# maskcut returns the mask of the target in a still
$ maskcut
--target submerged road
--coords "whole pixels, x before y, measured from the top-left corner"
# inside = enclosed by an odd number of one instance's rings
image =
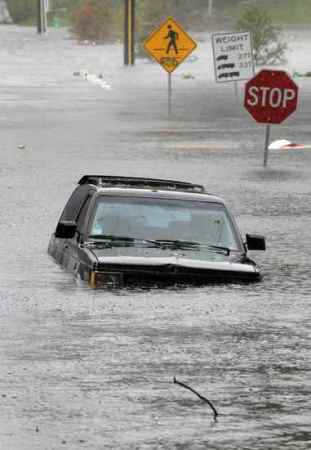
[[[140,60],[134,68],[122,68],[122,49],[119,45],[79,46],[61,30],[54,30],[44,37],[37,37],[32,28],[0,27],[1,46],[0,175],[1,190],[0,303],[0,448],[5,450],[114,449],[308,450],[311,444],[310,415],[311,246],[309,232],[311,227],[310,184],[311,150],[270,152],[268,169],[262,169],[264,128],[257,125],[241,107],[242,85],[238,105],[231,85],[221,86],[213,82],[212,56],[209,43],[202,39],[194,61],[181,66],[174,76],[174,115],[167,119],[166,75],[157,65]],[[121,292],[92,291],[78,284],[47,257],[46,248],[64,205],[81,174],[97,173],[176,178],[205,184],[208,190],[223,196],[236,215],[241,231],[266,235],[268,251],[252,255],[261,266],[264,274],[263,282],[250,286],[209,286],[198,288]],[[301,95],[299,110],[280,127],[272,127],[272,138],[310,143],[311,79],[298,79]],[[290,36],[296,51],[289,54],[288,70],[304,70],[304,56],[311,36]],[[174,375],[212,401],[219,413],[218,421],[214,423],[209,407],[190,392],[173,384]]]

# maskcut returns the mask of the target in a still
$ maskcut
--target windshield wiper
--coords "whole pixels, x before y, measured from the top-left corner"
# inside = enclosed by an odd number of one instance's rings
[[[133,240],[133,238],[125,236],[111,235],[101,234],[97,234],[95,235],[90,235],[89,238],[92,239],[108,240],[117,241],[127,241],[132,242]]]
[[[219,253],[224,254],[229,256],[231,250],[227,247],[220,246],[204,243],[194,241],[172,240],[161,239],[157,239],[155,242],[161,246],[172,246],[178,249],[204,248],[205,248],[216,253]]]
[[[229,256],[231,251],[229,248],[200,242],[179,240],[161,239],[155,239],[157,240],[138,238],[125,236],[111,235],[99,234],[101,235],[91,235],[88,237],[92,240],[87,243],[89,244],[96,245],[104,241],[108,241],[107,244],[115,243],[120,242],[120,243],[132,245],[136,243],[147,244],[151,244],[157,247],[161,248],[166,247],[181,250],[194,249],[205,248],[215,253],[225,254],[225,255]]]
[[[95,244],[99,242],[106,241],[109,243],[114,242],[112,243],[120,242],[132,244],[137,243],[150,244],[157,245],[157,241],[148,239],[137,238],[125,236],[112,235],[100,234],[101,235],[97,234],[95,235],[91,235],[88,237],[92,240],[88,242],[94,244]]]

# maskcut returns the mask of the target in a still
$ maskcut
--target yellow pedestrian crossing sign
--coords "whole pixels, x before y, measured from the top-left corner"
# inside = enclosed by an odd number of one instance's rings
[[[197,46],[196,42],[195,42],[171,16],[166,21],[147,38],[144,43],[144,48],[148,54],[150,54],[167,72],[171,73],[176,69],[178,65],[184,61]]]

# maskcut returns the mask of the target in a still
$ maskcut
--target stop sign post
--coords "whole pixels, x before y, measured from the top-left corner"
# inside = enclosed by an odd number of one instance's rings
[[[298,87],[285,71],[275,70],[262,70],[257,75],[247,82],[245,89],[245,93],[244,106],[257,122],[267,124],[266,131],[264,162],[264,166],[267,166],[268,154],[268,150],[270,135],[270,124],[280,124],[296,110],[298,101]]]

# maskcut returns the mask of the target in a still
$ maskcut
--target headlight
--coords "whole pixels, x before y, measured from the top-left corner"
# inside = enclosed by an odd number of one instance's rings
[[[123,285],[123,274],[119,272],[105,272],[93,271],[90,273],[89,284],[91,288],[106,287],[122,287]]]

